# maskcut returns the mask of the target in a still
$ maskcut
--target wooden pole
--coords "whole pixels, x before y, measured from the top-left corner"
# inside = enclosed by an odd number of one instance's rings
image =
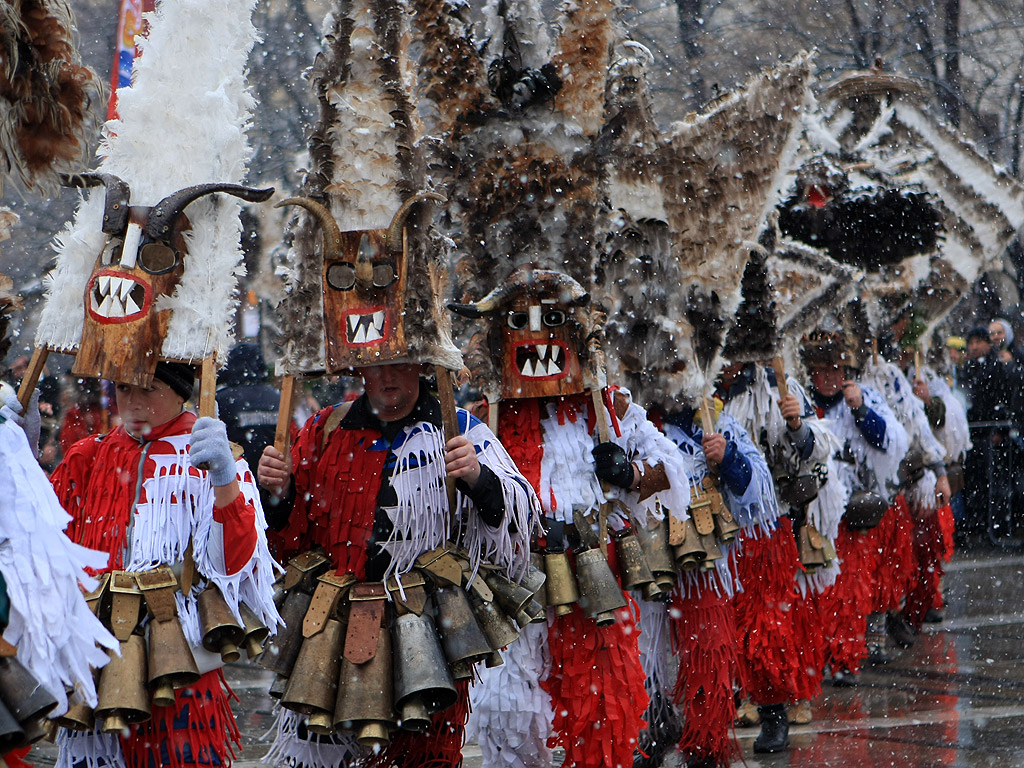
[[[878,340],[874,336],[871,340],[871,345],[872,363],[877,366],[878,362]]]
[[[775,372],[777,386],[781,398],[786,398],[789,394],[784,365],[782,358],[777,356],[772,359],[772,366]]]
[[[199,408],[199,416],[215,418],[217,413],[216,406],[216,359],[214,353],[203,360],[201,370]]]
[[[609,423],[601,389],[592,389],[591,393],[599,439],[600,442],[607,442],[611,440]],[[599,547],[607,559],[607,553],[607,519],[610,513],[610,502],[606,501],[601,507],[598,520],[599,532]],[[607,496],[610,490],[608,484],[602,480],[601,484],[603,493]]]
[[[709,397],[702,397],[701,406],[702,422],[703,432],[707,434],[714,431],[715,424],[714,412]]]
[[[295,376],[287,375],[282,379],[280,391],[278,418],[275,432],[274,445],[275,449],[283,455],[288,453],[290,438],[290,428],[294,406],[294,394]]]
[[[49,349],[45,347],[35,348],[31,359],[21,382],[18,394],[18,399],[22,406],[24,413],[27,409],[49,354]]]
[[[491,432],[496,436],[498,436],[499,423],[499,402],[492,402],[488,401],[488,425]]]
[[[445,443],[460,434],[457,415],[457,409],[454,397],[454,391],[450,371],[443,366],[437,364],[435,368],[439,400],[441,405],[442,419],[444,429]],[[446,477],[446,488],[449,502],[450,530],[453,541],[458,533],[455,529],[456,503],[457,498],[456,493],[455,478]]]
[[[915,347],[914,354],[915,379],[924,381],[924,376],[922,366],[922,359],[920,349]]]

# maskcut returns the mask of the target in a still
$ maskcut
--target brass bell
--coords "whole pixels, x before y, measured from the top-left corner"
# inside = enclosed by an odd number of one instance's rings
[[[31,723],[46,715],[58,705],[56,700],[15,657],[1,657],[0,662],[0,697],[11,714],[26,732],[27,738],[31,742],[36,734],[31,733]]]
[[[720,542],[725,543],[729,543],[735,540],[739,530],[739,525],[719,495],[720,503],[713,503],[714,517],[714,526],[715,534]]]
[[[544,555],[545,569],[547,575],[546,590],[548,605],[554,606],[556,615],[561,616],[571,613],[573,604],[579,600],[579,594],[577,585],[568,556],[564,551],[554,552],[549,551]]]
[[[683,570],[695,570],[705,558],[706,553],[701,543],[700,537],[692,518],[686,520],[684,527],[685,534],[683,542],[674,548],[674,554],[677,565]]]
[[[510,581],[496,571],[490,571],[485,576],[485,582],[494,594],[494,599],[508,615],[515,617],[533,597],[532,593],[527,589]]]
[[[303,641],[280,706],[310,717],[311,722],[306,726],[328,731],[333,728],[333,714],[335,710],[344,636],[344,625],[336,619],[327,619],[321,631]]]
[[[485,662],[486,668],[495,668],[504,665],[504,660],[500,651],[496,650],[489,654]]]
[[[505,647],[518,638],[519,632],[508,617],[493,601],[486,601],[474,592],[470,592],[470,604],[476,619],[488,642],[491,649],[495,651]]]
[[[823,543],[820,535],[809,522],[800,527],[798,536],[799,542],[799,557],[807,572],[811,573],[826,565],[825,555],[823,546],[815,547],[815,543],[822,545]]]
[[[539,553],[531,553],[530,562],[527,571],[520,580],[520,585],[529,591],[534,598],[543,603],[546,579],[546,575],[543,569],[534,564],[534,554],[539,557]]]
[[[645,559],[660,590],[660,597],[667,597],[675,586],[676,568],[668,542],[668,523],[667,519],[658,520],[652,519],[648,528],[639,527],[634,531],[644,553]]]
[[[534,592],[534,598],[544,606],[549,605],[547,594],[547,576],[544,564],[544,554],[538,551],[531,551],[530,556],[530,567],[544,573],[545,581],[538,590]]]
[[[250,660],[255,658],[261,654],[265,643],[269,635],[270,631],[249,607],[240,601],[239,606],[241,616],[243,620],[244,635],[242,644]]]
[[[10,751],[25,746],[29,742],[24,730],[6,706],[0,701],[0,755],[5,755]]]
[[[80,731],[92,731],[95,727],[95,720],[93,708],[84,703],[81,703],[70,706],[67,712],[56,720],[58,726],[71,730]]]
[[[198,599],[199,620],[203,635],[202,641],[203,647],[212,652],[219,653],[224,663],[233,663],[241,657],[238,648],[244,637],[244,630],[235,618],[219,589],[215,585],[211,584],[200,593]]]
[[[823,553],[826,567],[831,565],[837,557],[833,542],[829,539],[823,536]]]
[[[420,615],[411,613],[396,617],[393,627],[394,678],[394,699],[401,726],[410,730],[415,723],[417,728],[423,719],[456,703],[457,693],[433,621],[427,611]]]
[[[546,609],[536,599],[530,599],[517,613],[515,617],[515,622],[520,628],[524,628],[531,623],[539,623],[546,620]]]
[[[274,637],[270,638],[257,663],[266,669],[286,678],[290,675],[300,650],[303,641],[302,628],[303,620],[312,600],[312,595],[297,589],[289,592],[280,610],[283,625]]]
[[[440,635],[445,656],[451,664],[462,662],[469,666],[486,658],[493,649],[476,620],[473,613],[468,596],[462,587],[449,584],[438,587],[433,596],[436,615],[436,626]]]
[[[701,569],[706,570],[711,570],[715,568],[715,562],[723,558],[723,554],[714,534],[699,534],[701,543],[705,553],[705,557],[700,564]]]
[[[357,741],[364,746],[379,750],[388,740],[390,731],[396,727],[396,716],[393,705],[393,665],[390,633],[384,627],[379,633],[374,657],[362,664],[356,664],[344,657],[342,661],[334,719],[334,725],[355,732]]]
[[[421,696],[415,695],[407,698],[401,707],[398,724],[401,729],[410,732],[423,733],[430,727],[432,719]]]
[[[149,687],[152,692],[152,704],[159,706],[172,706],[175,702],[175,690],[194,684],[200,679],[200,673],[195,661],[190,645],[185,636],[177,616],[165,621],[153,620],[149,622],[148,633],[148,679]]]
[[[642,590],[645,598],[649,600],[660,594],[660,589],[656,584],[653,574],[646,560],[643,550],[637,537],[631,529],[623,529],[612,534],[616,547],[624,587],[628,589],[637,589]]]
[[[598,548],[579,552],[576,556],[576,572],[579,586],[581,607],[585,615],[596,620],[599,626],[607,626],[615,622],[614,611],[626,606],[626,601],[617,581],[602,551]]]
[[[104,733],[123,733],[130,724],[144,722],[150,720],[150,701],[145,682],[147,678],[146,647],[142,636],[132,634],[127,640],[120,643],[120,656],[110,652],[110,661],[101,671],[98,692],[98,704],[95,711],[95,717],[103,722],[101,729]]]
[[[284,694],[287,688],[289,678],[282,675],[276,675],[268,691],[269,696],[274,699],[280,699]]]

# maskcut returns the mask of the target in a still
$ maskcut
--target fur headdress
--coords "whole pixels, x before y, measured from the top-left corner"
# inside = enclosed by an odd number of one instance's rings
[[[426,191],[427,179],[409,61],[409,4],[403,0],[336,0],[324,23],[322,46],[309,75],[319,106],[319,116],[309,141],[309,163],[300,198],[288,201],[304,207],[291,228],[292,243],[286,258],[285,279],[289,289],[279,308],[287,330],[281,367],[290,374],[341,370],[352,366],[406,360],[436,363],[455,370],[462,368],[461,354],[451,340],[449,315],[440,302],[447,282],[446,261],[451,244],[431,224],[431,212],[423,199],[444,200],[440,195]]]
[[[251,150],[245,135],[253,105],[244,77],[248,54],[257,36],[250,19],[255,0],[229,0],[219,3],[181,0],[161,3],[149,18],[150,35],[139,42],[143,55],[136,61],[133,86],[118,90],[119,119],[108,121],[100,151],[99,173],[77,177],[72,183],[89,187],[72,220],[56,238],[56,267],[45,279],[47,294],[35,343],[61,352],[80,352],[87,315],[113,329],[143,311],[147,322],[163,326],[159,348],[135,350],[147,362],[133,383],[149,383],[157,358],[189,362],[215,354],[223,361],[232,342],[237,278],[243,273],[238,199],[210,193],[220,190],[250,200],[265,200],[272,191],[241,188]],[[156,289],[144,278],[123,278],[107,270],[135,263],[175,277],[167,294]],[[102,375],[125,380],[133,371],[109,371],[105,363],[100,370],[81,370],[82,375]]]

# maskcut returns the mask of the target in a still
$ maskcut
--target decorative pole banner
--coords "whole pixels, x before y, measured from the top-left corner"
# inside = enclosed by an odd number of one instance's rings
[[[155,0],[122,0],[120,9],[111,79],[111,93],[108,105],[107,120],[118,117],[117,108],[117,89],[130,86],[134,60],[138,53],[135,43],[136,36],[145,36],[147,29],[142,14],[155,10]]]

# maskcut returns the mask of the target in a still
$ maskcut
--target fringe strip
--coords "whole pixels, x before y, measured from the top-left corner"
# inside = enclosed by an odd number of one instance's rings
[[[176,704],[172,707],[153,706],[152,719],[146,723],[131,727],[128,737],[121,739],[121,745],[128,768],[147,768],[156,765],[180,768],[187,764],[203,762],[230,768],[235,757],[235,747],[241,745],[241,736],[229,704],[231,699],[238,700],[224,678],[222,670],[218,669],[203,675],[197,683],[176,692]]]
[[[793,604],[793,624],[796,642],[796,649],[800,672],[795,679],[794,692],[796,701],[809,701],[821,694],[827,637],[825,633],[818,603],[818,595],[813,592],[805,592],[797,595]]]
[[[565,750],[564,767],[569,768],[620,768],[631,765],[641,729],[645,727],[643,716],[649,702],[639,656],[636,621],[632,614],[635,604],[617,612],[614,625],[599,628],[593,619],[586,618],[577,605],[569,615],[554,620],[549,627],[552,672],[541,685],[551,696],[554,713],[554,735],[547,741],[550,747],[561,745]]]
[[[833,672],[844,671],[855,674],[859,671],[861,662],[866,655],[866,631],[867,617],[872,609],[872,597],[879,558],[877,529],[862,531],[851,531],[845,524],[841,525],[836,545],[838,555],[842,563],[842,569],[833,586],[822,594],[819,602],[820,614],[826,640],[826,660]]]
[[[940,515],[937,510],[934,514],[923,517],[917,521],[914,531],[914,548],[917,565],[917,582],[913,589],[908,593],[903,614],[907,622],[916,630],[921,629],[926,612],[935,605],[941,604],[940,583],[943,574],[944,536]]]
[[[735,740],[729,738],[729,730],[735,716],[735,706],[732,683],[736,672],[736,632],[732,605],[727,598],[710,590],[704,590],[693,599],[683,599],[678,588],[673,594],[671,617],[673,642],[679,661],[678,675],[672,696],[683,717],[684,727],[679,749],[687,759],[707,760],[721,766],[729,765],[730,757],[739,751]]]
[[[793,606],[796,598],[795,577],[800,566],[791,523],[788,518],[781,518],[773,535],[752,537],[744,533],[737,562],[742,591],[737,591],[734,601],[737,636],[737,659],[741,688],[757,706],[797,701],[797,681],[803,674],[798,657]]]
[[[913,537],[914,523],[904,496],[899,494],[877,528],[879,554],[871,610],[875,612],[885,612],[899,609],[903,599],[917,582],[917,571]]]

